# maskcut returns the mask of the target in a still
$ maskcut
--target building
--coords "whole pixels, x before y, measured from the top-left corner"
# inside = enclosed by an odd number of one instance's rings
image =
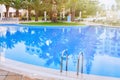
[[[4,5],[0,5],[0,19],[4,18],[6,14],[6,9]],[[14,17],[15,17],[16,13],[16,10],[14,8],[10,7],[9,10],[8,17],[11,17],[9,18]],[[28,11],[22,9],[20,10],[19,11],[20,16],[22,16],[26,14],[27,12]]]

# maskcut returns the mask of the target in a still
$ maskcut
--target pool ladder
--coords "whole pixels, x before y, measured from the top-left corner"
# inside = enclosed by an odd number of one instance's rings
[[[68,71],[68,51],[66,50],[65,49],[62,53],[61,57],[60,66],[60,71],[62,74],[63,68],[63,56],[66,52],[66,69],[64,70]]]
[[[83,71],[83,62],[84,58],[82,57],[84,57],[82,52],[80,53],[79,53],[77,61],[77,72],[76,70],[78,76],[79,74],[79,70],[82,70],[80,71],[82,75]],[[63,70],[63,56],[66,52],[66,63],[65,70],[68,71],[68,51],[66,50],[65,49],[62,53],[61,57],[60,66],[60,71],[62,74]],[[81,59],[81,63],[80,65],[80,61]],[[81,68],[80,66],[81,64]]]

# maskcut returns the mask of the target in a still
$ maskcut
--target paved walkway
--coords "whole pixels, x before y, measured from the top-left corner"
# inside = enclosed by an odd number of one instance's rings
[[[17,74],[3,70],[0,70],[0,80],[39,80],[37,79],[32,79],[28,77],[26,77],[22,75]]]

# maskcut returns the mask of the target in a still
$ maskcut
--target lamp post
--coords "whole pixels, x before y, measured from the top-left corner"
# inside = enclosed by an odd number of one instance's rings
[[[44,11],[44,21],[47,21],[46,15],[46,11]]]
[[[82,12],[80,10],[79,14],[79,18],[81,18]]]
[[[96,20],[97,20],[99,16],[99,12],[97,10],[96,15]]]
[[[65,16],[65,6],[63,6],[62,9],[62,17],[64,20]]]

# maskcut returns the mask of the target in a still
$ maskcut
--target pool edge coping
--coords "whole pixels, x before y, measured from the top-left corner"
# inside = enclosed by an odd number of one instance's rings
[[[86,79],[89,80],[93,80],[95,77],[95,80],[102,80],[100,79],[105,80],[120,80],[120,78],[108,77],[95,75],[85,74],[80,74],[77,76],[75,72],[73,72],[67,71],[69,72],[63,71],[63,73],[59,73],[61,72],[58,70],[46,68],[38,66],[36,66],[20,62],[9,59],[6,58],[5,60],[0,62],[0,69],[1,69],[13,72],[19,74],[24,75],[28,77],[33,78],[41,79],[41,78],[46,80],[49,79],[49,80],[51,79],[60,80],[58,79],[67,80],[77,80],[81,79],[82,80]]]

